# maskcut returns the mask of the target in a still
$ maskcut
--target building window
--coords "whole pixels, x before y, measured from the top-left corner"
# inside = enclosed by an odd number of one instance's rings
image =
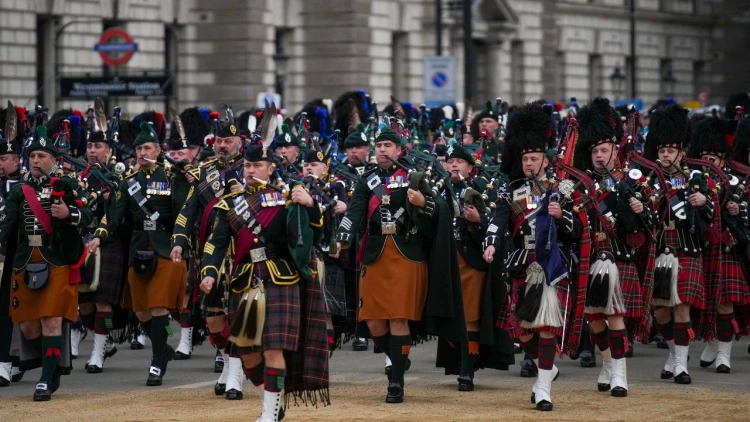
[[[598,96],[604,96],[602,84],[602,57],[599,55],[589,55],[589,98],[592,99]]]
[[[555,58],[556,67],[557,71],[553,73],[555,74],[555,98],[559,101],[565,101],[566,96],[565,87],[565,52],[557,52]]]
[[[524,56],[523,51],[523,41],[513,41],[511,45],[511,84],[512,104],[522,104],[525,102],[524,93],[524,78],[523,71],[524,71],[523,60]]]
[[[699,94],[703,91],[707,91],[705,82],[706,76],[706,69],[705,62],[701,61],[697,61],[693,63],[693,80],[694,84],[693,89],[693,98],[699,98]]]
[[[408,49],[408,34],[404,32],[394,32],[392,38],[392,89],[393,95],[399,98],[408,98]]]

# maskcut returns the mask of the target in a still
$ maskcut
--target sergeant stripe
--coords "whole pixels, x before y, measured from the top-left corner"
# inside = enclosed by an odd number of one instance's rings
[[[498,228],[498,226],[494,224],[490,224],[488,228],[488,232],[495,233],[497,232]]]
[[[351,229],[352,223],[350,219],[346,217],[343,219],[342,220],[340,226],[346,230],[350,230]]]
[[[208,243],[206,243],[206,245],[204,247],[204,252],[210,255],[214,254],[215,248],[212,244]]]
[[[182,227],[186,227],[187,222],[187,218],[183,215],[179,215],[174,223]]]

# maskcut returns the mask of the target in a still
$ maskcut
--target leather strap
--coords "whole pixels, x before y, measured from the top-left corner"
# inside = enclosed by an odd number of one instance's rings
[[[35,191],[33,187],[25,183],[22,187],[24,196],[37,220],[39,221],[47,235],[52,235],[52,224],[51,217],[44,209],[39,201]]]
[[[371,217],[382,202],[383,195],[390,194],[391,190],[382,184],[379,177],[374,171],[367,177],[367,183],[373,193],[368,204],[367,221],[369,221]],[[357,254],[357,260],[361,262],[363,257],[368,234],[365,230],[360,248]],[[400,168],[394,173],[394,176],[407,176],[408,172]]]

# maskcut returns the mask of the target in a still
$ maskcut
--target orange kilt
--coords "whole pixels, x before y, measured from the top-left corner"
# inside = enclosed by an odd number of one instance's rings
[[[186,260],[176,264],[171,260],[157,256],[157,268],[154,274],[149,278],[144,278],[137,275],[131,266],[128,272],[128,280],[133,311],[140,312],[155,308],[166,308],[172,310],[181,310],[187,286],[187,273]]]
[[[481,307],[483,291],[487,273],[475,269],[466,262],[459,252],[457,252],[458,263],[461,279],[462,290],[465,318],[465,322],[472,322],[481,320]]]
[[[77,321],[78,303],[78,286],[69,284],[69,266],[56,267],[48,264],[50,273],[48,283],[41,288],[36,290],[29,289],[24,283],[25,268],[13,273],[11,284],[11,292],[10,315],[14,323],[19,322],[36,320],[42,317],[61,317],[73,322]],[[45,261],[38,248],[34,248],[28,263],[41,263]]]
[[[380,258],[375,262],[362,268],[360,282],[360,294],[358,320],[405,319],[415,321],[421,320],[427,296],[428,280],[428,271],[426,262],[414,262],[404,257],[398,249],[392,237],[388,235]]]

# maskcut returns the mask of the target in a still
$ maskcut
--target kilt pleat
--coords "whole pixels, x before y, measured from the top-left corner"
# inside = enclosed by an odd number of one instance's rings
[[[96,291],[84,293],[79,293],[79,303],[106,302],[112,304],[120,304],[125,287],[126,281],[123,270],[124,266],[124,257],[122,245],[120,241],[116,239],[112,242],[106,242],[100,246],[98,253],[101,254],[101,266],[98,286]]]

